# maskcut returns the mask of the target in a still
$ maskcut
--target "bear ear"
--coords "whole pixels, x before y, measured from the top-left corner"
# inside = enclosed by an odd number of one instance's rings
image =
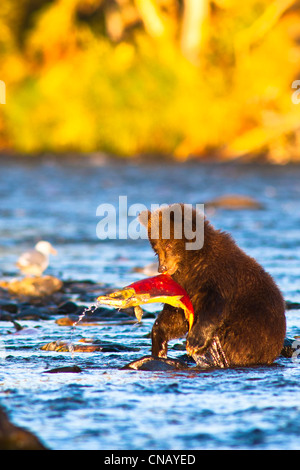
[[[138,219],[141,224],[148,229],[148,226],[151,226],[151,211],[147,210],[144,210],[139,214]]]

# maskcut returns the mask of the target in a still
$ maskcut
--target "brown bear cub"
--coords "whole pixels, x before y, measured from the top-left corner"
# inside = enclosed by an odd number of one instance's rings
[[[144,210],[139,217],[140,222],[147,227],[149,240],[159,259],[159,272],[168,274],[188,292],[194,308],[194,321],[190,329],[182,309],[166,305],[156,319],[152,331],[152,356],[167,357],[168,340],[187,336],[187,353],[194,358],[199,366],[215,366],[222,367],[270,364],[278,357],[282,349],[286,331],[285,304],[280,291],[272,278],[258,263],[239,248],[229,234],[215,229],[203,215],[183,204],[174,204],[152,212]],[[197,226],[199,222],[202,227],[203,246],[192,247],[196,245]],[[184,219],[190,220],[192,229],[186,234]],[[169,216],[169,224],[166,237],[164,224]],[[180,211],[181,220],[178,219],[178,207]]]

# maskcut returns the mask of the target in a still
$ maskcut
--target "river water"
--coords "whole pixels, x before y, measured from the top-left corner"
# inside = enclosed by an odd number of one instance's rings
[[[11,323],[0,321],[0,404],[5,408],[14,424],[25,427],[37,435],[47,447],[54,449],[187,449],[300,449],[300,356],[293,359],[279,358],[273,366],[206,371],[156,372],[121,370],[126,363],[148,354],[150,350],[149,334],[154,320],[146,317],[140,324],[106,324],[75,327],[74,338],[96,338],[136,348],[136,351],[80,353],[71,354],[40,350],[41,345],[54,340],[71,340],[71,327],[61,327],[53,320],[22,322],[33,329],[35,333],[14,335]],[[110,161],[99,154],[83,158],[62,158],[49,156],[38,160],[4,158],[0,159],[0,275],[3,280],[19,276],[15,264],[18,255],[41,239],[49,240],[58,251],[58,256],[52,258],[47,273],[65,280],[90,280],[114,288],[119,288],[144,277],[133,268],[154,262],[154,257],[147,240],[116,239],[98,240],[96,229],[100,218],[95,215],[99,204],[111,204],[118,210],[119,196],[127,196],[128,207],[137,203],[146,205],[178,202],[203,203],[223,194],[237,194],[251,196],[263,205],[262,210],[239,210],[209,209],[206,213],[214,225],[230,232],[241,247],[258,260],[275,278],[287,301],[300,302],[300,210],[300,167],[283,166],[182,163],[178,164],[155,161],[147,163]],[[287,310],[288,337],[300,335],[300,310]],[[42,374],[46,369],[77,364],[83,371],[78,374]],[[183,342],[171,342],[169,356],[177,358],[182,352],[176,347]],[[152,305],[148,311],[156,312],[160,306]]]

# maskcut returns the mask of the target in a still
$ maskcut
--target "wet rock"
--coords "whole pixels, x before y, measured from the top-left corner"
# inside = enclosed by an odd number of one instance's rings
[[[83,305],[81,305],[77,307],[76,315],[79,316],[83,314],[81,313],[85,313],[85,317],[88,319],[92,313],[93,313],[94,309],[90,309],[87,307]]]
[[[103,319],[97,319],[83,317],[85,318],[78,323],[77,324],[78,318],[78,316],[70,316],[66,317],[63,317],[56,320],[54,322],[60,326],[74,326],[74,323],[76,323],[76,327],[96,326],[111,325],[129,325],[136,324],[137,320],[118,320],[112,321],[112,319],[108,319],[107,321]]]
[[[299,310],[300,308],[300,303],[297,302],[287,301],[285,303],[286,310]]]
[[[104,307],[98,307],[93,311],[92,315],[93,319],[101,321],[102,320],[108,321],[109,320],[120,320],[124,319],[124,320],[128,319],[128,315],[134,317],[134,312],[133,308],[119,310],[106,308]]]
[[[62,288],[63,284],[61,280],[52,276],[46,276],[42,277],[35,277],[33,278],[29,277],[19,280],[13,280],[9,282],[1,282],[0,286],[8,291],[12,295],[19,297],[38,297],[51,296],[54,292],[58,291]]]
[[[8,312],[13,314],[17,313],[18,309],[18,305],[16,303],[8,301],[9,300],[4,300],[0,299],[0,310],[3,311]]]
[[[57,315],[63,315],[71,318],[61,322],[61,324],[70,325],[77,320],[80,315],[87,307],[77,303],[77,293],[80,292],[79,297],[85,297],[84,292],[89,296],[89,303],[95,302],[99,294],[105,292],[112,292],[114,289],[103,288],[103,287],[90,281],[73,281],[64,282],[63,286],[60,290],[53,292],[53,288],[59,288],[61,285],[61,281],[50,276],[45,276],[42,278],[26,278],[22,280],[17,280],[9,282],[0,282],[0,285],[5,285],[5,289],[0,287],[0,321],[10,321],[12,318],[16,320],[48,320]],[[120,311],[103,307],[92,307],[85,315],[83,324],[94,324],[99,321],[128,321],[128,317],[135,318],[133,308],[127,309]],[[145,311],[144,318],[148,317],[148,313]],[[150,314],[151,318],[155,315]],[[52,287],[48,289],[51,284]]]
[[[3,311],[0,308],[0,321],[11,321],[12,317],[12,316],[9,312]]]
[[[51,351],[62,352],[71,352],[71,347],[69,343],[62,341],[59,340],[55,341],[48,343],[45,344],[40,347],[41,350]]]
[[[43,320],[48,320],[50,319],[50,315],[48,314],[48,310],[43,307],[38,308],[38,307],[30,305],[23,305],[25,306],[20,306],[20,310],[18,314],[16,314],[14,318],[20,320],[36,320],[34,321]]]
[[[132,347],[124,345],[117,343],[111,343],[99,340],[94,340],[93,343],[95,345],[101,345],[102,349],[102,352],[133,352],[141,350],[139,349],[141,348]]]
[[[78,306],[77,304],[73,302],[68,300],[58,305],[57,309],[55,313],[60,314],[68,314],[77,312],[78,308]]]
[[[281,352],[281,356],[288,358],[294,357],[293,356],[293,355],[300,347],[300,339],[296,338],[285,338],[283,348]]]
[[[73,320],[69,317],[62,317],[64,318],[60,318],[56,320],[55,319],[55,323],[59,325],[60,326],[73,326],[74,324],[74,320]]]
[[[4,410],[0,409],[0,450],[47,450],[47,448],[41,443],[37,437],[30,432],[20,427],[16,426],[10,422]]]
[[[263,207],[261,203],[251,197],[242,195],[238,195],[232,194],[234,195],[224,195],[220,197],[214,199],[205,203],[205,208],[218,208],[231,210],[248,209],[262,209]]]
[[[78,373],[82,372],[82,370],[79,366],[73,365],[75,366],[69,366],[57,368],[52,369],[44,371],[43,373]]]
[[[67,342],[61,341],[56,341],[45,344],[39,348],[42,350],[61,352],[124,352],[134,352],[139,350],[139,348],[129,347],[115,343],[112,343],[100,341],[93,341],[88,340],[86,344],[71,344]]]
[[[184,362],[179,360],[172,359],[168,359],[151,356],[145,356],[138,360],[132,362],[123,367],[122,369],[130,369],[148,371],[165,371],[184,370],[188,369],[188,365]]]
[[[69,317],[63,317],[56,320],[54,322],[60,326],[74,326],[74,324],[76,324],[75,326],[77,327],[88,326],[95,326],[99,325],[99,323],[91,320],[92,319],[87,319],[86,321],[82,320],[78,323],[77,324],[78,319],[78,316],[71,316],[73,317],[67,316]]]

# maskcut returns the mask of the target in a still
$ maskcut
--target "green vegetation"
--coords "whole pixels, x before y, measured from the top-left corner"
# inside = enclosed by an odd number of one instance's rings
[[[178,159],[209,155],[223,159],[252,158],[263,155],[270,161],[282,164],[300,159],[300,106],[292,102],[292,82],[300,77],[300,4],[290,0],[249,0],[243,3],[233,0],[89,0],[2,0],[0,14],[0,79],[6,83],[6,105],[0,105],[0,148],[24,153],[53,152],[87,152],[102,151],[126,157],[150,153],[171,155]]]

